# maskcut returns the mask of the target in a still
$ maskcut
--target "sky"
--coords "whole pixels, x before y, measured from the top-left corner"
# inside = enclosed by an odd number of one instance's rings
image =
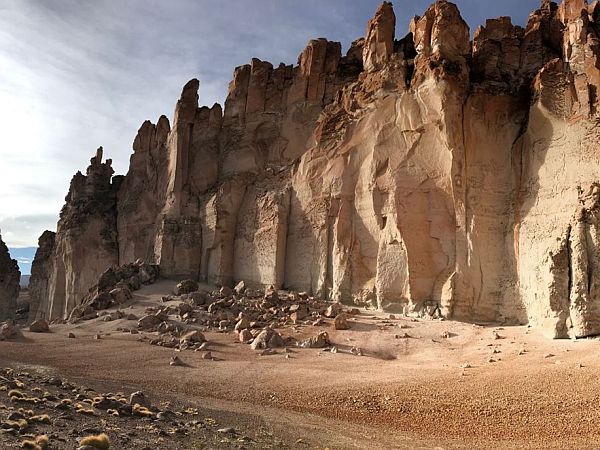
[[[116,173],[126,174],[133,138],[145,119],[155,122],[162,113],[172,119],[173,109],[184,84],[191,78],[200,78],[200,104],[223,103],[234,68],[256,57],[274,63],[296,63],[299,54],[310,39],[320,37],[341,42],[345,52],[352,40],[364,35],[367,22],[379,5],[379,0],[1,0],[0,5],[0,203],[0,231],[9,248],[36,247],[39,235],[46,229],[54,230],[72,175],[79,170],[84,171],[98,146],[103,145],[105,157],[112,158]],[[516,24],[525,25],[528,14],[539,6],[541,0],[455,0],[472,31],[487,18],[510,15]],[[397,19],[397,39],[406,35],[410,18],[424,12],[432,0],[394,0]]]

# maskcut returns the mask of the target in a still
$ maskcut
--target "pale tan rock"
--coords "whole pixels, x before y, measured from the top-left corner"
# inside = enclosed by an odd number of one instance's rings
[[[371,72],[378,70],[384,67],[389,60],[394,50],[394,43],[396,20],[391,2],[384,1],[380,6],[372,19],[368,22],[363,52],[363,66],[366,71]]]

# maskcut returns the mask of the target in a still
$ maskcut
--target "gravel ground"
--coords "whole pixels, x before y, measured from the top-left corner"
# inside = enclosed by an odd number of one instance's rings
[[[281,327],[280,334],[297,338],[315,335],[319,330],[327,330],[338,353],[316,349],[300,349],[263,356],[238,342],[234,333],[205,332],[216,360],[203,360],[199,352],[175,350],[148,345],[140,336],[116,331],[124,322],[88,321],[80,324],[52,326],[51,333],[25,333],[20,340],[0,342],[0,366],[28,372],[34,377],[58,376],[82,388],[92,388],[95,395],[120,391],[126,395],[141,389],[158,407],[178,413],[179,425],[162,424],[160,420],[131,417],[105,417],[105,411],[84,427],[108,432],[116,448],[403,448],[596,448],[600,433],[599,340],[549,341],[525,327],[497,327],[432,320],[389,319],[387,315],[364,311],[351,322],[351,330],[334,330],[328,320],[321,326]],[[54,448],[75,448],[83,427],[58,418],[50,425],[33,425],[33,433],[55,433],[66,440],[53,442]],[[143,289],[133,298],[130,310],[139,315],[147,305],[159,303],[160,296],[173,287],[165,281]],[[1,432],[0,444],[14,445],[23,435]],[[169,366],[169,360],[177,354],[186,366]],[[6,392],[0,392],[0,403],[12,407]],[[364,356],[355,356],[348,351],[353,347],[360,347]],[[48,390],[38,379],[23,382]],[[183,412],[189,407],[198,411],[192,419]],[[0,410],[0,420],[6,420],[8,410]],[[234,428],[232,436],[217,430]],[[181,428],[188,434],[178,435],[172,428]],[[77,336],[69,340],[69,331]]]

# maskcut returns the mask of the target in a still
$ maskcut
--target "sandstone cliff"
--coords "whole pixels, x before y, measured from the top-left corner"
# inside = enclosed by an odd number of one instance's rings
[[[9,319],[14,319],[16,310],[16,306],[20,288],[20,278],[21,276],[17,261],[11,258],[7,247],[0,237],[0,322]]]
[[[221,285],[243,280],[249,285],[269,285],[307,291],[332,300],[479,321],[534,324],[553,337],[584,336],[600,333],[600,259],[598,222],[600,139],[598,116],[600,2],[565,0],[560,6],[546,0],[530,15],[526,28],[513,25],[508,17],[489,20],[471,36],[455,4],[439,0],[411,23],[409,35],[396,40],[393,6],[385,1],[368,24],[365,37],[354,42],[344,57],[339,44],[322,39],[310,41],[295,66],[274,66],[258,59],[235,69],[225,106],[198,107],[198,79],[187,83],[177,103],[172,125],[163,115],[155,125],[145,121],[137,135],[128,175],[111,180],[112,170],[96,157],[86,176],[76,174],[58,228],[47,295],[39,307],[50,317],[66,316],[107,267],[142,259],[160,266],[161,276],[197,278]]]

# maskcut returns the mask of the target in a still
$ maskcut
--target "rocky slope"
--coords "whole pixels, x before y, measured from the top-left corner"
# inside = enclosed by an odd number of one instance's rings
[[[513,25],[508,17],[489,20],[470,37],[469,29],[454,4],[441,0],[411,22],[409,35],[396,40],[393,6],[385,1],[369,22],[365,38],[355,41],[344,57],[339,44],[322,39],[310,41],[295,66],[273,66],[257,59],[235,70],[225,106],[198,107],[198,79],[186,83],[176,107],[172,125],[164,115],[154,124],[145,121],[137,135],[128,175],[111,179],[113,169],[97,155],[85,176],[75,175],[60,220],[47,271],[32,276],[32,283],[47,284],[47,295],[40,295],[37,316],[65,317],[107,267],[141,259],[160,266],[161,276],[195,278],[226,286],[243,279],[248,286],[273,286],[305,291],[336,301],[410,312],[425,312],[463,320],[534,324],[553,337],[586,336],[600,333],[600,259],[598,234],[600,133],[597,129],[600,2],[566,0],[559,5],[546,0],[530,15],[526,28]]]
[[[20,288],[20,280],[21,276],[17,261],[11,258],[7,247],[0,236],[0,322],[9,319],[14,319],[17,306],[17,300]]]

